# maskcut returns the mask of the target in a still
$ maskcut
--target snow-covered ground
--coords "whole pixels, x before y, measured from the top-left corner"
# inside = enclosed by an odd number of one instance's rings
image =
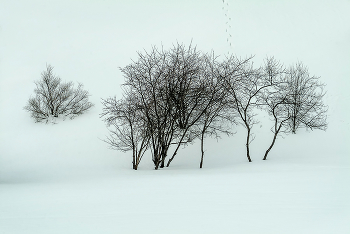
[[[301,162],[277,160],[277,162],[266,162],[257,161],[253,164],[241,163],[225,168],[207,169],[173,169],[158,171],[143,170],[136,172],[125,169],[102,175],[87,176],[83,178],[57,181],[41,181],[1,183],[1,208],[0,219],[1,233],[149,233],[292,233],[349,233],[349,188],[345,178],[349,176],[349,167],[334,165],[324,165]]]
[[[345,0],[327,1],[225,1],[225,8],[222,1],[52,1],[4,1],[0,5],[0,234],[103,233],[206,233],[309,234],[350,233],[350,123],[349,119],[350,35],[350,2]],[[302,132],[278,139],[266,162],[261,160],[272,137],[268,118],[254,128],[256,138],[252,144],[252,164],[246,161],[244,147],[244,130],[239,127],[233,137],[218,140],[207,139],[204,169],[199,169],[200,148],[197,143],[179,152],[170,168],[154,171],[148,154],[143,160],[138,171],[132,171],[130,154],[112,151],[102,140],[108,132],[99,117],[101,110],[100,98],[116,95],[120,97],[123,79],[117,67],[127,65],[136,55],[136,50],[149,49],[152,44],[168,47],[177,41],[187,43],[192,40],[202,50],[213,50],[219,55],[233,49],[238,56],[254,54],[258,64],[266,56],[273,55],[286,64],[301,61],[308,65],[311,73],[320,76],[327,85],[328,92],[325,100],[329,106],[329,127],[327,131]],[[35,86],[33,81],[39,79],[46,63],[53,65],[55,73],[65,80],[82,82],[92,95],[90,100],[96,105],[88,113],[73,120],[67,120],[54,124],[36,124],[23,109]],[[229,12],[231,29],[226,26],[225,12]],[[226,42],[228,28],[231,35],[232,48]]]

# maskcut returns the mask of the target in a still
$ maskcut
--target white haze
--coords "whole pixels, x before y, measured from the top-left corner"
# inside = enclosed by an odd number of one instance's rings
[[[0,233],[165,233],[299,233],[350,233],[350,146],[349,96],[350,80],[350,0],[322,1],[252,1],[220,1],[23,1],[2,0],[0,4]],[[327,86],[325,101],[329,106],[328,131],[301,132],[278,139],[266,162],[261,159],[272,138],[270,118],[261,113],[261,123],[253,128],[256,137],[252,144],[252,163],[248,163],[245,156],[244,141],[245,133],[243,127],[236,127],[237,133],[231,138],[223,136],[222,140],[206,139],[204,169],[199,169],[200,150],[198,143],[180,150],[170,168],[154,171],[149,154],[145,156],[138,171],[132,171],[130,154],[110,150],[102,140],[108,133],[99,116],[102,107],[101,98],[122,95],[120,86],[124,80],[119,69],[137,58],[137,51],[149,50],[152,45],[168,48],[177,42],[187,44],[191,42],[200,50],[223,56],[230,52],[242,57],[253,55],[257,66],[268,56],[274,56],[286,65],[300,61],[307,65],[311,74],[319,76]],[[89,112],[73,120],[60,121],[56,124],[36,124],[23,109],[35,86],[34,81],[39,79],[47,63],[54,66],[54,72],[66,81],[82,82],[91,95],[91,101],[96,105]]]

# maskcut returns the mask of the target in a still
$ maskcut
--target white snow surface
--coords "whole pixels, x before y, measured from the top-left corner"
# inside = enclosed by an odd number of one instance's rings
[[[350,233],[350,123],[349,119],[350,35],[350,2],[346,0],[322,1],[257,1],[249,0],[225,1],[225,11],[222,1],[65,1],[17,1],[3,0],[0,7],[0,234],[153,233],[186,233],[309,234]],[[300,61],[308,65],[311,73],[319,76],[328,85],[325,101],[329,106],[329,127],[327,131],[301,131],[297,134],[279,137],[267,160],[261,160],[272,138],[271,121],[263,114],[259,115],[261,123],[253,128],[256,137],[251,146],[253,163],[247,163],[244,144],[245,130],[238,126],[235,136],[219,139],[206,139],[204,168],[199,170],[200,150],[198,142],[180,150],[170,167],[157,171],[153,169],[150,154],[145,155],[138,171],[131,170],[131,154],[110,150],[102,140],[109,133],[99,117],[102,107],[100,100],[114,95],[121,97],[122,75],[118,68],[128,65],[136,56],[136,51],[148,50],[154,45],[168,47],[177,42],[188,44],[191,40],[202,51],[213,51],[222,55],[230,51],[240,56],[255,54],[254,60],[259,65],[265,57],[273,55],[287,65]],[[35,123],[23,108],[34,89],[34,81],[39,79],[47,63],[55,67],[54,72],[66,81],[82,82],[92,95],[90,100],[96,105],[88,113],[72,120],[58,120],[56,125]],[[228,10],[231,20],[229,29],[224,13]],[[226,28],[230,32],[232,45],[228,47]]]

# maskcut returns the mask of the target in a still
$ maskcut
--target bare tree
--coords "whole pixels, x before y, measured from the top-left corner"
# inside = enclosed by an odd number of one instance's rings
[[[132,150],[132,161],[133,169],[137,170],[143,156],[149,145],[150,136],[147,132],[147,128],[146,123],[142,118],[139,107],[136,100],[129,96],[127,99],[118,101],[115,97],[101,101],[104,106],[103,111],[100,117],[103,117],[107,127],[113,127],[113,129],[110,128],[110,136],[104,141],[111,146],[112,149],[116,149],[124,152]]]
[[[175,144],[175,149],[167,164],[168,167],[177,154],[180,146],[192,142],[196,136],[191,129],[204,113],[208,102],[207,95],[203,80],[207,78],[203,74],[203,67],[205,63],[205,58],[203,54],[190,45],[187,49],[184,45],[178,44],[168,51],[160,50],[154,47],[150,53],[139,54],[139,60],[121,69],[126,79],[125,85],[129,87],[140,102],[142,114],[147,122],[148,133],[150,134],[151,149],[153,157],[153,161],[156,169],[164,167],[170,146]]]
[[[169,88],[166,84],[166,80],[168,73],[168,57],[166,52],[153,47],[151,53],[138,53],[138,60],[127,66],[121,69],[125,78],[125,83],[124,85],[128,87],[133,95],[138,101],[139,109],[143,118],[146,122],[146,126],[150,139],[150,148],[152,152],[152,159],[156,170],[160,166],[164,166],[164,162],[170,145],[175,135],[175,127],[174,110],[169,95]]]
[[[289,105],[289,113],[290,117],[289,126],[291,129],[292,133],[296,133],[298,128],[317,129],[326,130],[327,126],[327,106],[323,103],[322,99],[325,94],[324,88],[325,84],[321,83],[318,77],[314,76],[310,76],[309,72],[307,67],[301,63],[297,63],[295,66],[291,66],[287,71],[288,81],[288,90],[289,92],[291,105]]]
[[[265,65],[263,69],[264,76],[270,77],[271,80],[275,80],[276,83],[263,91],[260,100],[262,105],[264,105],[265,109],[269,115],[273,117],[274,124],[271,130],[274,133],[272,142],[269,147],[266,151],[263,160],[266,160],[268,154],[274,145],[276,141],[277,137],[280,132],[287,133],[288,131],[287,127],[290,116],[288,110],[288,105],[290,105],[289,98],[289,94],[287,90],[287,82],[285,72],[285,68],[277,61],[273,57],[265,59]]]
[[[224,63],[223,61],[221,78],[225,81],[225,87],[232,104],[232,108],[238,115],[242,125],[246,128],[247,132],[246,143],[246,152],[249,163],[251,161],[249,145],[254,138],[252,131],[253,126],[259,122],[254,118],[256,115],[254,111],[255,108],[259,107],[260,95],[263,90],[274,85],[274,80],[269,79],[272,77],[265,76],[262,74],[261,69],[255,69],[252,62],[250,61],[252,57],[242,60],[230,56]]]
[[[174,88],[171,92],[172,101],[176,111],[176,124],[179,134],[177,145],[172,157],[168,161],[167,166],[169,166],[175,156],[180,145],[193,141],[197,137],[201,136],[202,156],[204,155],[203,144],[204,134],[208,132],[208,129],[212,124],[217,116],[219,111],[223,108],[222,87],[217,83],[216,60],[214,53],[208,54],[199,53],[194,50],[192,52],[190,49],[186,50],[182,47],[177,47],[181,49],[172,54],[177,55],[177,62],[173,64],[181,63],[182,68],[177,69],[179,73],[177,74],[175,79],[171,79],[171,81],[176,80],[177,82],[173,84]],[[206,129],[198,131],[197,126],[198,124]],[[221,96],[218,94],[221,90]],[[216,110],[217,114],[213,114]],[[206,117],[207,121],[203,121]]]
[[[271,129],[274,134],[273,139],[271,144],[265,153],[263,160],[266,160],[268,154],[274,145],[279,133],[295,133],[297,129],[303,127],[309,129],[317,129],[326,130],[327,125],[326,118],[327,107],[323,104],[322,99],[324,95],[324,84],[320,83],[317,77],[310,77],[307,68],[300,63],[295,66],[290,67],[288,70],[284,69],[277,61],[272,58],[266,60],[265,69],[265,75],[270,76],[272,79],[280,81],[265,91],[262,100],[269,115],[273,117],[274,125],[272,129]]]
[[[208,133],[210,128],[211,133],[218,132],[220,128],[217,119],[224,108],[225,90],[222,85],[222,79],[219,79],[215,54],[204,54],[191,45],[188,47],[178,44],[169,50],[158,49],[154,46],[150,52],[138,53],[138,59],[126,67],[120,68],[125,78],[124,86],[127,87],[128,93],[125,94],[124,100],[131,100],[137,110],[137,119],[142,121],[142,132],[141,136],[147,139],[147,143],[152,153],[152,159],[156,169],[169,166],[175,157],[181,145],[185,145],[192,142],[202,134],[202,156],[203,154],[203,143],[204,135]],[[174,150],[166,165],[165,162],[171,145],[174,145]],[[118,128],[124,131],[131,131],[130,127],[126,128],[121,126],[125,122],[117,122]],[[104,114],[112,112],[109,108],[105,110]],[[127,136],[131,139],[132,132]],[[199,131],[199,126],[204,128]],[[214,123],[217,125],[214,131]],[[130,139],[128,144],[132,146]]]
[[[230,135],[233,133],[230,131],[232,124],[235,124],[234,118],[235,116],[229,110],[230,108],[229,101],[227,97],[226,89],[224,88],[223,81],[220,77],[220,64],[221,63],[217,62],[217,57],[215,57],[213,53],[212,55],[206,57],[205,75],[206,77],[204,86],[206,90],[206,95],[207,103],[204,110],[203,114],[196,125],[198,126],[198,136],[201,142],[201,153],[200,168],[204,167],[203,166],[204,156],[204,140],[206,136],[214,137],[218,140],[223,132],[225,135]]]
[[[175,149],[171,157],[168,161],[167,166],[168,167],[177,154],[180,146],[187,143],[192,142],[195,136],[191,130],[191,129],[201,116],[206,104],[205,96],[206,94],[203,85],[203,75],[204,55],[194,47],[190,46],[187,48],[183,45],[178,44],[170,50],[169,57],[170,62],[168,68],[167,83],[170,101],[174,111],[173,117],[175,121],[176,136],[174,139]]]
[[[217,105],[210,105],[206,110],[203,115],[200,119],[198,125],[198,135],[200,139],[201,153],[200,168],[204,167],[203,166],[204,158],[204,140],[207,136],[214,137],[218,140],[220,138],[222,133],[228,135],[232,135],[231,127],[234,122],[232,115],[228,112],[224,103],[220,101],[212,103],[217,103]]]
[[[40,122],[44,120],[48,120],[49,116],[57,117],[60,115],[69,116],[71,119],[86,112],[90,108],[94,105],[88,101],[89,92],[83,89],[83,85],[79,84],[77,89],[74,89],[72,82],[62,83],[60,78],[53,74],[53,66],[47,65],[46,71],[42,72],[41,76],[41,80],[35,82],[36,88],[34,91],[36,95],[35,97],[31,97],[28,102],[24,109],[30,112],[32,117],[34,118],[36,122]]]

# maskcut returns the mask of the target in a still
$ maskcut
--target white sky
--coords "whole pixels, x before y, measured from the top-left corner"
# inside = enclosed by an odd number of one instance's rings
[[[108,89],[108,82],[122,83],[123,79],[118,71],[118,67],[127,65],[138,50],[149,49],[151,45],[163,45],[168,47],[177,41],[188,44],[192,40],[200,50],[207,51],[213,50],[218,54],[224,54],[230,50],[240,56],[255,54],[258,63],[266,56],[274,56],[287,64],[301,60],[310,67],[311,72],[323,77],[324,81],[332,81],[335,71],[338,79],[349,73],[349,69],[344,66],[350,62],[350,0],[320,1],[251,1],[222,0],[210,1],[10,1],[2,0],[0,9],[1,61],[1,84],[10,80],[33,82],[48,62],[56,67],[56,72],[65,79],[83,81],[87,86],[99,80],[100,85]],[[231,19],[229,33],[232,37],[232,49],[226,42],[226,19],[224,15],[227,10]],[[331,67],[333,72],[329,74],[322,68]],[[225,10],[221,9],[225,3]]]

